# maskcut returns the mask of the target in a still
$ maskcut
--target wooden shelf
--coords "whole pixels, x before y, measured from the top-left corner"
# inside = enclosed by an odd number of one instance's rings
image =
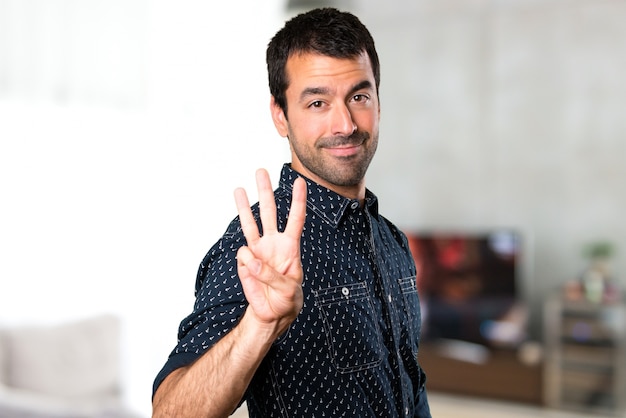
[[[626,385],[625,361],[626,349],[624,334],[624,327],[626,323],[626,310],[623,303],[595,304],[583,300],[574,302],[561,300],[560,295],[553,295],[545,302],[545,322],[546,362],[544,382],[546,404],[553,407],[614,415],[622,413],[626,406],[623,396]]]
[[[427,388],[430,390],[534,404],[542,404],[542,368],[541,364],[533,365],[527,365],[518,360],[517,350],[501,349],[487,349],[487,355],[482,362],[473,362],[447,356],[438,343],[423,342],[420,347],[419,360],[427,375]]]

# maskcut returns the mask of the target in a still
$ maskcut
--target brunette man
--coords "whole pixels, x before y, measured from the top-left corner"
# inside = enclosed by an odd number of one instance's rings
[[[377,148],[380,116],[378,90],[380,79],[379,62],[371,34],[355,16],[332,9],[319,9],[294,17],[272,38],[267,51],[272,117],[279,134],[288,139],[293,160],[282,169],[279,187],[273,192],[267,171],[257,171],[259,202],[251,208],[245,193],[241,188],[234,193],[239,215],[202,261],[196,281],[196,301],[193,313],[181,322],[178,343],[155,381],[153,403],[155,417],[221,417],[229,415],[245,400],[251,417],[430,417],[424,375],[417,360],[420,325],[420,310],[415,281],[416,270],[405,236],[378,212],[377,198],[365,186],[365,174]]]

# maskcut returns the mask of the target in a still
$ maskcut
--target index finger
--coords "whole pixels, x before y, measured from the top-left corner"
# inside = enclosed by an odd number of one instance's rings
[[[295,239],[299,239],[302,233],[303,228],[306,215],[306,205],[307,189],[306,182],[300,177],[294,181],[293,188],[292,200],[287,222],[284,232],[286,234],[290,237]]]

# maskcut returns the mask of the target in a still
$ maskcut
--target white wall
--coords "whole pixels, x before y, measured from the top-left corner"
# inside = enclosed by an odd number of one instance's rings
[[[381,102],[381,139],[378,153],[368,173],[368,183],[379,195],[383,212],[406,229],[480,230],[495,227],[517,227],[526,237],[525,276],[520,284],[522,295],[533,307],[532,334],[539,337],[543,297],[568,281],[578,279],[587,261],[582,254],[583,247],[592,241],[607,240],[617,249],[610,265],[617,283],[626,286],[626,225],[623,215],[626,204],[626,54],[626,1],[622,0],[500,0],[388,1],[383,8],[374,0],[353,1],[353,7],[373,32],[382,61]]]
[[[0,73],[0,252],[0,325],[62,322],[104,312],[118,313],[124,320],[124,383],[130,404],[147,417],[150,413],[151,383],[175,343],[178,323],[192,309],[195,274],[199,262],[236,213],[232,192],[236,186],[245,186],[255,200],[254,173],[257,167],[268,167],[274,181],[289,155],[286,142],[276,134],[269,115],[269,100],[264,55],[267,42],[282,23],[281,2],[254,1],[220,2],[190,1],[176,4],[164,1],[21,2],[0,1],[0,25],[12,36],[0,38],[3,69]]]

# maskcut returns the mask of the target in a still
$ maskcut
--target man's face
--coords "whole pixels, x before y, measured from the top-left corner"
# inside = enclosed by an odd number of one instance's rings
[[[377,147],[379,130],[379,102],[369,57],[364,53],[353,59],[338,59],[317,54],[307,53],[292,56],[287,60],[286,69],[289,84],[286,95],[288,113],[286,117],[280,108],[272,101],[272,116],[279,133],[289,139],[292,156],[292,168],[320,184],[349,198],[363,198],[365,190],[364,176]]]

